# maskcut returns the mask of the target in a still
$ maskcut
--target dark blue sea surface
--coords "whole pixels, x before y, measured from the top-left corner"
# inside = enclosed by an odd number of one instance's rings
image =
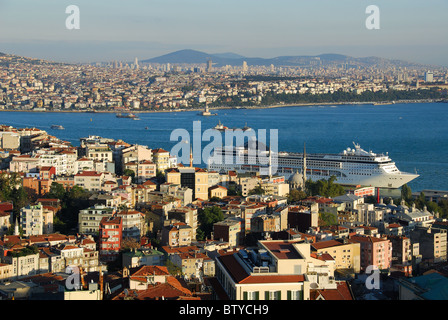
[[[169,150],[179,141],[170,141],[170,136],[173,130],[183,128],[192,133],[194,121],[201,121],[202,131],[213,127],[220,121],[229,128],[249,126],[257,131],[261,129],[267,129],[269,139],[269,129],[278,129],[278,147],[279,151],[302,152],[305,142],[308,153],[338,153],[349,147],[353,148],[353,142],[358,143],[363,149],[377,153],[388,153],[401,171],[417,172],[421,176],[408,184],[414,192],[426,189],[448,190],[448,103],[421,103],[414,104],[313,106],[287,107],[264,109],[242,109],[216,110],[217,116],[205,117],[200,116],[197,111],[185,112],[139,113],[140,121],[118,118],[112,113],[47,113],[25,112],[0,112],[0,123],[17,127],[37,127],[75,145],[79,145],[79,139],[91,135],[98,135],[106,138],[121,139],[129,143],[137,143],[153,148],[159,147]],[[54,124],[65,126],[65,130],[55,130],[50,128]],[[206,146],[210,142],[203,142],[202,147]]]

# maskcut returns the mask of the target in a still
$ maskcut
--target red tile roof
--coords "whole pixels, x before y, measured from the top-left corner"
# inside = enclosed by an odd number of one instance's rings
[[[319,250],[324,248],[335,247],[333,246],[338,246],[342,245],[341,242],[334,240],[328,240],[326,241],[321,241],[311,244],[311,245],[315,250]]]
[[[325,290],[321,289],[311,290],[310,293],[310,300],[315,300],[319,297],[324,299],[325,300],[353,300],[353,297],[350,289],[348,285],[345,281],[338,281],[337,284],[337,289],[329,289]]]
[[[152,153],[169,153],[169,152],[161,148],[156,148],[158,149],[154,149],[153,148]]]
[[[179,299],[179,297],[192,297],[193,295],[191,291],[184,287],[182,285],[177,279],[172,276],[168,276],[166,280],[168,282],[161,284],[157,284],[152,286],[145,290],[128,290],[129,294],[127,295],[134,298],[138,300],[158,300],[163,298],[168,300]],[[120,300],[125,298],[125,294],[121,292],[121,294],[114,298],[113,300]]]
[[[169,276],[170,274],[166,266],[143,266],[131,275],[130,276],[131,279],[134,279],[136,277],[145,277],[149,275],[159,275],[157,276],[164,275]]]

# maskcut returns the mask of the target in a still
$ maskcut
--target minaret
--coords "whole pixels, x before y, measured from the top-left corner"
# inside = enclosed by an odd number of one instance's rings
[[[268,170],[269,178],[273,177],[272,176],[272,162],[271,151],[271,147],[269,147],[269,170],[268,168],[269,172]]]
[[[190,145],[190,167],[193,167],[193,157],[192,148]]]
[[[16,216],[16,219],[14,229],[14,235],[16,236],[20,235],[19,228],[18,219]]]
[[[306,162],[306,143],[304,143],[303,161],[303,186],[305,190],[306,181],[307,181],[306,173],[307,169]]]

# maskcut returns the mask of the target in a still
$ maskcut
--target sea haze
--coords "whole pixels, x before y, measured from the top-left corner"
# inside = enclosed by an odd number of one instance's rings
[[[278,129],[279,140],[278,147],[280,151],[301,152],[305,142],[308,153],[338,153],[349,147],[353,147],[353,142],[359,143],[363,149],[377,153],[388,153],[401,171],[416,172],[421,176],[409,184],[413,191],[420,191],[424,189],[448,190],[448,103],[420,103],[416,104],[367,105],[331,105],[261,109],[224,109],[216,111],[217,116],[207,117],[200,116],[197,111],[153,113],[140,113],[140,122],[129,119],[116,118],[114,113],[47,113],[25,112],[0,112],[0,123],[17,127],[37,127],[75,145],[79,145],[79,138],[91,135],[98,135],[106,138],[121,139],[129,143],[137,143],[153,148],[161,147],[169,151],[178,141],[169,142],[171,133],[174,129],[182,128],[192,132],[194,121],[201,121],[202,131],[213,127],[220,121],[228,128],[249,126],[256,130],[263,129]],[[65,130],[56,130],[49,128],[54,124],[65,126]],[[206,146],[210,142],[203,142],[202,147]]]

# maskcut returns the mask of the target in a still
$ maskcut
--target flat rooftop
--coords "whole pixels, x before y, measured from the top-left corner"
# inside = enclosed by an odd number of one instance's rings
[[[278,259],[304,259],[296,249],[293,245],[293,244],[297,243],[297,241],[293,242],[287,241],[261,241],[262,244]]]

